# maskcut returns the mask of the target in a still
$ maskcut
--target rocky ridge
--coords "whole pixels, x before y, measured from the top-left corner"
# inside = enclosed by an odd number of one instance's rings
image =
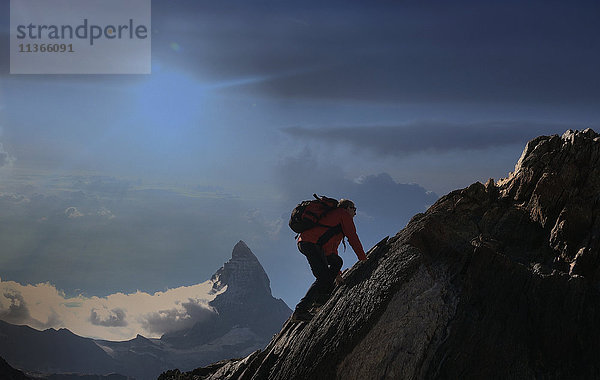
[[[310,323],[286,323],[266,348],[241,359],[224,361],[191,372],[163,374],[162,379],[340,379],[526,378],[600,378],[600,135],[589,129],[583,131],[568,131],[561,136],[541,136],[528,143],[512,174],[497,182],[477,183],[442,197],[426,213],[415,215],[405,228],[370,255],[367,261],[357,263],[345,276],[346,280]]]

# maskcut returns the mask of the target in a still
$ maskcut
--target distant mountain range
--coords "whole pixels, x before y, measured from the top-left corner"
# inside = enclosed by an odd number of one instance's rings
[[[154,379],[163,371],[174,368],[190,369],[224,359],[244,356],[266,345],[292,312],[283,300],[272,297],[269,279],[259,261],[244,242],[240,241],[234,247],[231,259],[212,276],[213,292],[219,293],[210,304],[217,312],[209,318],[186,329],[165,334],[159,339],[148,339],[140,335],[129,341],[117,342],[84,338],[76,335],[66,329],[38,331],[27,326],[18,326],[0,321],[0,356],[12,366],[30,374],[45,375],[47,379],[63,379],[68,373],[73,379],[75,374],[87,374],[106,375],[113,373],[135,378],[139,380]],[[62,374],[61,377],[48,377],[50,374]],[[114,375],[105,378],[119,378]]]

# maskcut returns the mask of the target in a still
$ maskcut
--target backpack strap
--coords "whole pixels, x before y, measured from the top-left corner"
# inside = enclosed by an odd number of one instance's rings
[[[334,236],[340,233],[342,233],[343,235],[341,224],[339,224],[335,226],[326,226],[330,228],[320,237],[319,238],[316,244],[321,247],[323,247],[325,243],[326,243]],[[345,243],[344,246],[345,248]]]

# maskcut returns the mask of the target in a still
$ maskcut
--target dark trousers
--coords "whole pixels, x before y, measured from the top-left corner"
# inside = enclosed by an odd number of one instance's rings
[[[334,287],[334,281],[342,266],[343,262],[342,258],[335,254],[326,256],[321,248],[315,244],[301,241],[298,244],[299,251],[306,256],[312,272],[316,279],[312,284],[305,295],[297,305],[295,309],[307,310],[311,307],[313,303],[322,304],[326,302],[330,295]]]

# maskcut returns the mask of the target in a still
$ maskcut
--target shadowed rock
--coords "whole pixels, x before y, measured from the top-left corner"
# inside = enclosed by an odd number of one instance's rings
[[[512,174],[497,182],[477,183],[442,197],[426,213],[415,215],[406,227],[363,262],[358,263],[345,275],[346,283],[337,289],[313,320],[307,323],[286,323],[266,348],[241,359],[220,362],[194,372],[162,374],[163,379],[179,378],[228,379],[421,379],[448,378],[474,379],[491,378],[600,378],[600,246],[600,136],[588,128],[584,131],[568,131],[562,136],[541,136],[529,142]]]
[[[16,369],[12,367],[0,356],[0,378],[4,380],[30,380],[30,378],[26,376],[23,372]]]

